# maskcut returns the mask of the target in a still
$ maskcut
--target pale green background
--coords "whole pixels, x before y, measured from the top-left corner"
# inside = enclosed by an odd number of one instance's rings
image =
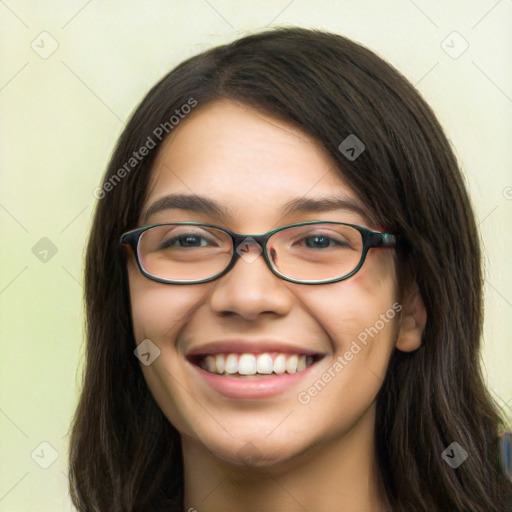
[[[351,1],[261,0],[249,3],[225,0],[159,1],[59,1],[47,2],[0,0],[1,63],[0,90],[2,149],[1,155],[0,224],[2,231],[0,283],[0,385],[0,511],[71,511],[66,479],[67,431],[77,398],[83,349],[82,288],[83,251],[95,201],[93,194],[115,142],[135,105],[159,78],[186,57],[265,26],[293,24],[329,29],[359,40],[396,66],[421,92],[434,109],[456,149],[474,201],[486,252],[486,312],[484,361],[489,384],[510,417],[512,401],[511,355],[512,293],[511,253],[512,166],[512,69],[510,62],[512,35],[512,4],[511,0],[460,1]],[[47,470],[40,468],[31,458],[32,451],[45,440],[61,455]],[[470,46],[457,60],[447,55],[440,43],[453,31],[458,31]],[[43,264],[31,251],[40,238],[47,237],[59,248],[57,254]],[[38,35],[45,30],[58,42],[58,51],[44,60],[31,47],[32,41],[49,49],[49,40],[42,44]],[[447,42],[457,49],[462,41]]]

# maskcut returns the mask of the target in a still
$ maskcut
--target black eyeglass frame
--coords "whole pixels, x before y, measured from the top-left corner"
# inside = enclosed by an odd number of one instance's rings
[[[131,247],[135,256],[138,267],[142,274],[149,279],[163,284],[198,284],[212,281],[224,275],[234,267],[240,256],[236,249],[250,237],[260,245],[264,259],[268,267],[274,275],[292,283],[301,284],[327,284],[348,279],[357,273],[363,265],[370,247],[395,247],[397,240],[396,235],[373,230],[359,225],[330,221],[308,221],[278,227],[265,233],[257,234],[241,234],[220,226],[196,222],[182,222],[154,224],[131,230],[121,235],[120,243]],[[320,280],[303,280],[291,278],[280,273],[268,256],[267,245],[269,238],[276,233],[285,229],[315,224],[332,224],[348,226],[356,229],[362,235],[363,245],[360,261],[357,266],[349,273],[338,277]],[[162,278],[149,273],[143,266],[140,260],[138,248],[141,235],[146,231],[153,228],[166,225],[188,225],[215,228],[228,234],[232,238],[233,252],[231,260],[224,270],[213,276],[207,278],[195,280],[175,280]]]

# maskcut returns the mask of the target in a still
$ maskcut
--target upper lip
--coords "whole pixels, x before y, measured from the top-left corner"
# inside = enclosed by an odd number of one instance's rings
[[[201,356],[218,354],[237,353],[241,354],[246,353],[256,353],[275,352],[295,354],[303,354],[313,356],[322,354],[317,350],[308,349],[302,346],[279,340],[263,339],[244,339],[239,338],[235,339],[225,339],[206,342],[199,345],[190,347],[186,353],[187,357]]]

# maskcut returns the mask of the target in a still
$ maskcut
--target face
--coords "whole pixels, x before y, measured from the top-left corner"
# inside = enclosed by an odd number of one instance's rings
[[[134,333],[137,345],[148,338],[161,352],[151,365],[141,367],[147,384],[159,407],[185,440],[203,447],[220,459],[234,463],[271,464],[288,461],[319,446],[338,441],[371,412],[397,338],[399,309],[393,249],[371,249],[361,270],[348,280],[323,285],[307,285],[288,282],[272,274],[261,255],[250,260],[240,258],[230,272],[211,282],[189,285],[161,284],[142,276],[132,254],[127,261]],[[160,149],[139,225],[188,221],[218,225],[240,233],[262,233],[279,226],[305,221],[337,221],[374,228],[359,197],[346,185],[326,153],[309,136],[282,121],[223,99],[201,108],[180,124]],[[240,364],[241,353],[251,365],[259,359],[266,352],[272,361],[273,374],[248,377],[219,375],[204,369],[206,353],[219,365],[222,355]],[[320,199],[333,196],[346,199],[347,206],[327,211],[289,211],[283,214],[284,204],[296,199]],[[221,211],[207,213],[173,206],[160,200],[171,194],[199,196],[218,202]],[[290,369],[276,375],[278,366],[290,365]],[[301,370],[293,373],[295,355]],[[158,202],[163,209],[150,208]]]

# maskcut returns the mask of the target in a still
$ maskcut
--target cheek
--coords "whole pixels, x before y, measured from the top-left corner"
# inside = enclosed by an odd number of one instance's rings
[[[397,302],[397,287],[394,271],[394,262],[389,253],[379,254],[374,254],[370,252],[363,268],[354,276],[347,280],[320,287],[312,287],[302,294],[304,303],[314,316],[317,322],[327,333],[332,343],[333,352],[341,352],[349,349],[352,340],[358,339],[363,343],[377,338],[385,340],[384,344],[388,345],[394,341],[398,312],[402,308]],[[371,351],[373,347],[367,344]]]
[[[183,366],[183,354],[180,354],[176,341],[186,327],[190,318],[202,302],[203,294],[200,287],[185,287],[157,283],[147,279],[137,269],[129,270],[130,294],[133,328],[136,345],[148,338],[158,347],[159,354],[150,365],[139,364],[144,378],[153,397],[168,420],[182,433],[192,434],[193,430],[190,425],[190,418],[200,421],[195,416],[196,412],[192,406],[197,400],[191,399],[191,392],[194,388],[192,383],[188,382]]]
[[[141,275],[139,271],[128,264],[131,311],[135,341],[139,343],[146,338],[158,340],[171,339],[173,332],[178,332],[187,320],[200,301],[199,287],[187,287],[176,285],[161,284],[150,280]]]
[[[330,342],[330,352],[324,362],[321,374],[316,376],[315,380],[307,383],[298,399],[301,404],[306,405],[312,415],[325,418],[325,424],[330,424],[334,432],[341,425],[358,417],[374,400],[384,380],[390,355],[396,342],[398,320],[401,307],[397,300],[397,290],[394,274],[388,265],[368,265],[357,274],[348,280],[333,284],[323,289],[311,289],[304,300],[311,314],[328,335]],[[380,263],[371,260],[366,263]]]

